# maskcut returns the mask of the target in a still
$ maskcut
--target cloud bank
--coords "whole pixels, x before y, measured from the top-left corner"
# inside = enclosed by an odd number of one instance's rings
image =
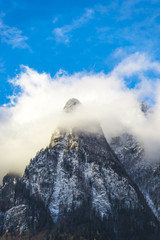
[[[48,73],[40,73],[26,66],[22,66],[21,73],[16,76],[10,83],[14,85],[15,93],[10,98],[10,104],[4,105],[0,107],[0,165],[1,163],[0,174],[1,178],[9,171],[22,173],[25,167],[40,149],[48,145],[52,134],[54,130],[62,119],[62,110],[67,100],[74,97],[80,100],[88,111],[84,118],[91,119],[96,119],[100,121],[102,128],[108,140],[113,136],[117,136],[123,132],[128,132],[137,136],[152,153],[157,151],[160,144],[160,136],[159,132],[160,128],[160,80],[158,77],[160,74],[160,63],[152,60],[146,55],[138,52],[127,57],[121,62],[108,74],[103,73],[81,72],[70,75],[64,71],[60,71],[52,78]],[[140,109],[140,100],[146,100],[152,106],[152,113],[147,116],[144,115]],[[128,83],[133,77],[137,80],[132,88],[128,88]]]

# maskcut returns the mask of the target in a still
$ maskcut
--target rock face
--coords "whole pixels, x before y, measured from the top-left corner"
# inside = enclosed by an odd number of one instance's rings
[[[39,152],[26,169],[22,178],[15,183],[13,201],[6,207],[0,209],[0,219],[2,219],[0,228],[3,238],[14,239],[12,234],[21,235],[21,239],[28,234],[32,234],[32,239],[99,239],[110,240],[108,239],[126,240],[131,239],[136,240],[147,239],[158,240],[160,236],[159,226],[157,221],[138,188],[126,173],[120,162],[107,142],[99,124],[93,122],[91,123],[93,131],[87,131],[75,126],[68,128],[61,127],[54,132],[49,145],[46,149]],[[64,109],[67,114],[71,114],[75,107],[81,103],[75,99],[69,100]],[[2,193],[7,186],[5,183],[0,190],[0,198],[3,194]],[[43,235],[38,235],[41,230]]]
[[[135,137],[129,134],[125,133],[120,136],[116,137],[111,140],[110,145],[115,152],[125,169],[129,175],[134,181],[136,183],[143,194],[148,204],[154,213],[156,217],[160,220],[160,166],[159,162],[153,161],[152,159],[148,160],[146,159],[146,155],[143,147]]]
[[[0,211],[2,211],[4,212],[9,209],[14,205],[15,195],[15,191],[16,183],[19,181],[20,177],[14,174],[7,174],[3,179],[3,185],[0,190]]]
[[[81,103],[79,102],[80,101],[74,98],[70,99],[69,99],[64,107],[64,111],[69,113],[70,112],[76,109]]]
[[[9,174],[4,177],[3,181],[3,185],[0,189],[0,227],[1,235],[5,233],[13,233],[24,234],[31,231],[34,232],[48,225],[51,220],[50,216],[42,201],[39,199],[35,199],[30,195],[28,190],[27,190],[19,177],[15,175]]]

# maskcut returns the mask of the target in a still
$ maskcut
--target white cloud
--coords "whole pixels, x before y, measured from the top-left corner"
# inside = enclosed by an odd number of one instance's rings
[[[140,74],[142,73],[150,70],[160,73],[160,63],[156,61],[154,61],[152,62],[147,54],[142,54],[138,52],[132,54],[128,57],[125,58],[112,72],[112,76],[123,77],[129,77],[135,74]]]
[[[34,157],[36,152],[48,145],[52,133],[60,120],[64,121],[64,115],[62,116],[61,112],[67,100],[73,97],[77,98],[83,103],[87,110],[87,114],[76,115],[81,121],[84,116],[87,119],[97,119],[101,122],[105,134],[108,139],[112,136],[119,134],[124,131],[132,133],[139,137],[146,145],[150,150],[154,145],[154,151],[159,150],[160,140],[160,99],[159,95],[160,85],[160,80],[156,79],[154,87],[150,88],[154,79],[139,77],[139,75],[144,76],[147,71],[152,71],[157,74],[160,74],[159,69],[159,62],[151,61],[146,54],[135,53],[125,59],[114,68],[112,72],[108,74],[100,73],[91,73],[83,72],[70,75],[61,70],[52,78],[46,73],[40,74],[36,71],[27,67],[23,67],[21,73],[12,80],[12,84],[21,88],[21,93],[12,97],[12,104],[0,107],[0,146],[1,176],[7,172],[12,170],[22,172],[29,162],[30,158]],[[153,108],[153,114],[147,118],[143,114],[140,110],[140,106],[138,98],[143,99],[144,93],[149,95],[148,98],[153,97],[156,103]],[[125,82],[125,77],[131,77],[136,74],[140,80],[134,89],[127,89]]]
[[[66,44],[69,43],[70,39],[70,33],[74,30],[81,27],[91,19],[93,18],[94,14],[94,10],[92,9],[86,9],[84,14],[79,18],[75,20],[73,20],[71,24],[67,25],[64,26],[59,28],[59,27],[54,29],[53,32],[54,35],[57,42],[61,42]]]
[[[16,28],[17,27],[12,27],[8,26],[3,23],[2,19],[0,19],[0,35],[1,41],[6,43],[10,45],[12,45],[13,48],[27,48],[29,47],[27,43],[26,42],[28,38],[28,37],[22,35],[22,31]]]

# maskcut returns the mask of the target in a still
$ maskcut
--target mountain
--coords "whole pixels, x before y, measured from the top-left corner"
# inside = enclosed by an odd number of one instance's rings
[[[160,238],[160,231],[159,224],[157,220],[139,189],[126,172],[123,166],[109,145],[105,138],[102,130],[99,124],[95,120],[81,124],[76,120],[60,126],[55,131],[52,136],[49,146],[39,152],[26,168],[24,174],[21,178],[15,175],[8,175],[4,178],[3,185],[0,189],[0,209],[0,223],[1,239],[50,239],[99,240],[139,240],[143,239],[150,240],[155,240]],[[66,104],[64,108],[64,117],[72,119],[72,117],[82,106],[77,99],[70,99]]]
[[[152,210],[159,221],[160,221],[160,165],[159,161],[155,161],[154,159],[147,159],[143,145],[142,145],[136,137],[130,134],[124,133],[122,135],[115,137],[111,139],[110,145],[113,151],[115,152],[126,171],[131,178],[136,183],[143,194],[148,204]]]

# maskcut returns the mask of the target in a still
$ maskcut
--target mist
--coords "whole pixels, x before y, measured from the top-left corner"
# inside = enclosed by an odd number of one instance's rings
[[[73,97],[78,99],[85,107],[85,114],[80,107],[74,118],[74,122],[80,122],[85,120],[95,119],[99,121],[106,137],[109,141],[113,137],[126,132],[133,134],[141,141],[148,153],[154,158],[158,155],[160,143],[160,81],[160,63],[150,58],[147,54],[137,52],[124,59],[107,74],[104,73],[84,72],[75,73],[71,75],[61,69],[53,78],[48,73],[38,73],[37,71],[26,66],[22,66],[20,74],[16,75],[10,82],[13,86],[15,90],[13,95],[9,97],[11,102],[0,107],[0,162],[1,166],[0,171],[0,181],[7,172],[14,172],[22,174],[26,166],[39,150],[49,145],[51,136],[57,126],[66,124],[67,119],[62,111],[67,100]],[[146,115],[141,111],[141,101],[146,101],[151,109],[150,114]]]

